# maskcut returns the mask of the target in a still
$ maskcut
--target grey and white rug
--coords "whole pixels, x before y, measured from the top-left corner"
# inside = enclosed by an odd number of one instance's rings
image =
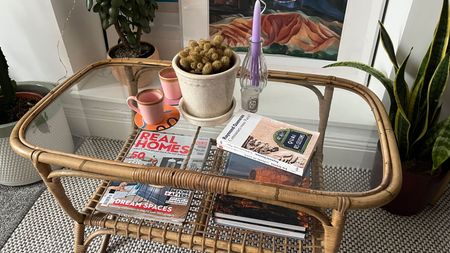
[[[350,211],[347,218],[344,236],[341,246],[340,252],[435,252],[450,252],[450,190],[448,190],[436,206],[430,207],[417,216],[403,217],[392,215],[381,209],[375,209],[359,211]],[[19,252],[56,252],[72,252],[73,239],[72,222],[56,203],[48,191],[44,191],[29,211],[1,250],[0,253]],[[367,181],[369,173],[364,169],[330,167],[325,179],[331,190],[339,189],[338,187],[343,185],[347,188],[341,190],[365,189],[368,185],[361,185],[361,181]],[[108,252],[189,252],[191,251],[141,240],[125,239],[116,236],[112,239]],[[95,180],[86,180],[78,178],[68,178],[62,181],[68,194],[77,208],[81,209],[87,199],[99,182]],[[79,154],[89,154],[111,158],[117,153],[121,146],[121,142],[95,138],[91,138],[84,141],[79,149]],[[100,242],[96,241],[91,246],[89,252],[95,252]],[[354,180],[355,176],[359,180]]]
[[[36,200],[41,194],[45,189],[45,185],[41,182],[19,187],[12,186],[8,186],[0,185],[0,248],[5,244],[7,240],[14,230],[22,220]]]

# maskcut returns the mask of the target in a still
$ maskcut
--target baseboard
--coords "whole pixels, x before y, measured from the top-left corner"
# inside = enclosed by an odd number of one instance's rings
[[[350,124],[339,122],[329,122],[327,127],[324,150],[324,164],[351,167],[370,168],[373,162],[378,136],[374,126]],[[116,139],[126,139],[132,126],[130,110],[124,104],[111,106],[89,106],[90,109],[80,109],[80,107],[75,105],[66,104],[64,107],[72,131],[75,135],[84,136],[88,135]],[[310,120],[292,120],[292,118],[284,118],[276,117],[282,121],[309,129],[317,129],[318,122]],[[182,134],[193,134],[195,130],[185,120],[180,120],[178,124],[176,132]],[[221,128],[215,127],[202,132],[203,135],[214,139],[220,132]]]

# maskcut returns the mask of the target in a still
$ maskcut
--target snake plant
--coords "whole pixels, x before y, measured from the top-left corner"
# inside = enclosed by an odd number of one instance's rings
[[[428,50],[421,63],[415,81],[410,87],[405,80],[405,70],[411,51],[405,59],[401,62],[397,59],[391,39],[384,26],[380,22],[380,34],[382,43],[395,70],[395,78],[389,79],[386,75],[374,68],[365,64],[348,61],[331,64],[324,67],[334,67],[343,66],[356,68],[366,72],[379,80],[384,86],[389,96],[391,103],[389,110],[389,117],[393,126],[402,162],[418,160],[433,162],[429,170],[423,171],[433,174],[437,172],[440,167],[450,156],[450,117],[439,122],[439,117],[442,104],[441,98],[447,85],[447,80],[449,73],[450,49],[449,42],[450,32],[448,0],[444,0],[439,20],[435,30],[433,39],[430,44]]]

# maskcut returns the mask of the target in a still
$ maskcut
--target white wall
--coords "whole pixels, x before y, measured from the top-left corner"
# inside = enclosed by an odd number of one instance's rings
[[[70,63],[74,73],[88,64],[106,58],[106,50],[99,18],[97,13],[90,13],[86,8],[85,1],[75,0],[74,1],[68,0],[51,0],[53,10],[55,14],[59,29],[61,31],[64,43],[70,62]]]
[[[392,0],[387,3],[386,13],[385,14],[384,25],[390,36],[393,42],[395,50],[397,50],[403,35],[407,22],[411,7],[413,3],[413,0],[400,0],[392,1]],[[374,67],[384,73],[389,77],[393,75],[393,68],[391,63],[380,41],[379,41],[378,45],[378,49],[375,55]],[[369,85],[369,88],[377,94],[381,100],[385,95],[385,89],[383,85],[375,78],[371,78]],[[389,103],[387,98],[385,105]]]
[[[442,1],[404,0],[391,0],[388,7],[384,24],[390,35],[393,41],[398,58],[402,61],[406,56],[411,48],[413,48],[406,70],[406,80],[410,86],[412,85],[421,62],[432,39],[433,33],[439,17],[442,5]],[[375,67],[383,72],[388,76],[392,78],[395,74],[389,59],[386,54],[382,45],[380,43],[379,48],[376,56]],[[390,102],[384,88],[376,79],[372,78],[369,86],[380,98],[384,98],[383,102],[388,106]],[[444,98],[444,103],[441,118],[450,114],[450,89],[447,89]]]
[[[19,81],[36,80],[54,82],[61,81],[65,76],[69,76],[84,66],[105,57],[105,48],[101,31],[97,17],[89,14],[85,7],[84,1],[78,0],[73,1],[67,0],[1,0],[0,6],[0,44],[10,66],[11,77]],[[69,18],[68,14],[74,4],[74,9]],[[59,56],[58,53],[58,40],[59,42]]]
[[[50,1],[22,0],[2,0],[0,3],[0,44],[9,64],[10,76],[18,81],[37,80],[54,82],[65,74],[64,68],[57,55],[57,43],[61,38],[60,33]],[[62,60],[66,65],[71,74],[72,69],[67,56],[65,45],[61,43],[60,48],[60,52]]]

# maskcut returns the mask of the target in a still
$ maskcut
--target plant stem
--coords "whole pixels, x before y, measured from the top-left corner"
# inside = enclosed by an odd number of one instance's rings
[[[121,32],[119,24],[117,23],[118,22],[114,23],[114,26],[117,33],[118,34],[121,41],[124,45],[125,47],[130,48],[130,46],[126,38],[122,32]]]
[[[137,31],[136,38],[138,45],[139,49],[141,45],[141,41],[142,29],[141,27],[138,27]]]

